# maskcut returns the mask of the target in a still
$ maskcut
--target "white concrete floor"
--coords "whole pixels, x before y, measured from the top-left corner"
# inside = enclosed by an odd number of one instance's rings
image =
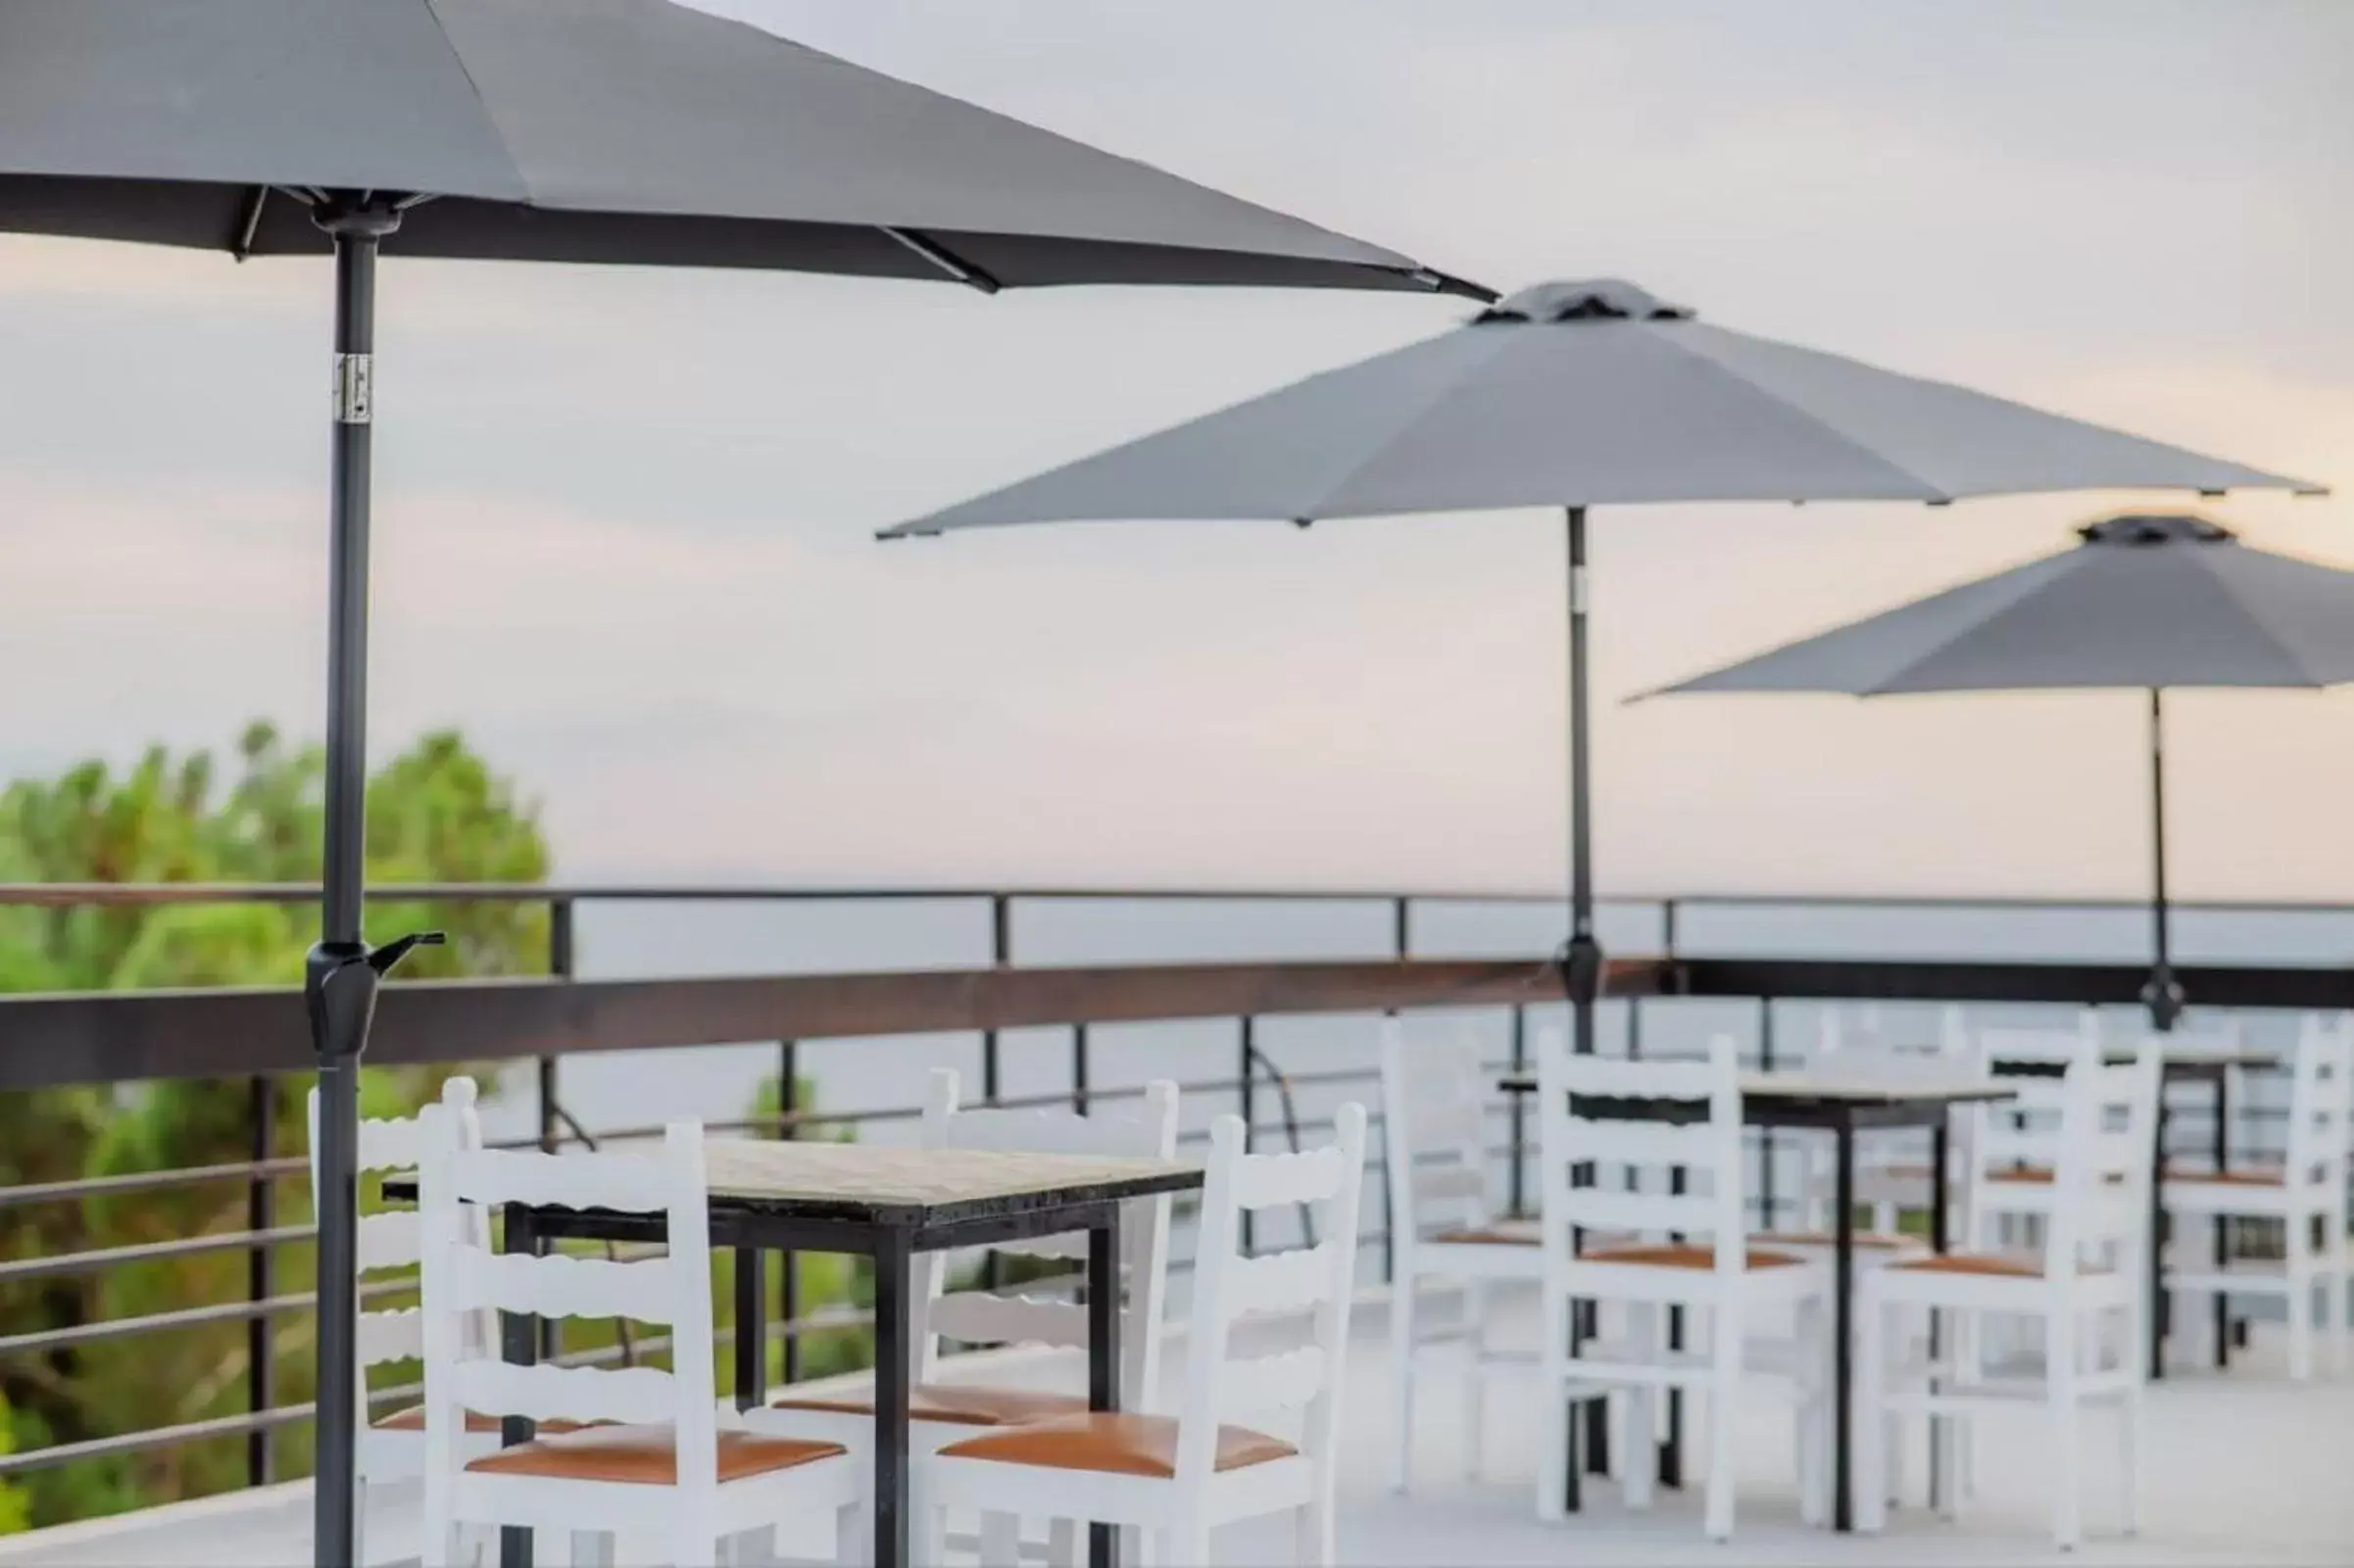
[[[2265,1330],[2231,1372],[2183,1371],[2151,1389],[2144,1439],[2143,1533],[2132,1541],[2118,1536],[2114,1450],[2098,1418],[2086,1425],[2086,1544],[2073,1555],[2056,1552],[2048,1538],[2047,1439],[2032,1411],[1982,1424],[1977,1495],[1957,1523],[1940,1522],[1916,1505],[1893,1514],[1886,1536],[1838,1538],[1797,1523],[1787,1406],[1764,1396],[1741,1424],[1742,1489],[1735,1542],[1713,1548],[1700,1537],[1698,1489],[1665,1494],[1650,1512],[1629,1515],[1607,1482],[1589,1487],[1586,1512],[1566,1525],[1545,1526],[1533,1517],[1533,1397],[1523,1387],[1501,1386],[1490,1396],[1487,1476],[1475,1482],[1462,1475],[1462,1401],[1443,1375],[1425,1380],[1415,1493],[1402,1498],[1385,1489],[1391,1432],[1378,1305],[1361,1310],[1345,1396],[1339,1544],[1343,1562],[1367,1568],[1449,1563],[1622,1565],[1756,1564],[1951,1564],[2345,1565],[2354,1562],[2354,1378],[2294,1386],[2284,1378],[2277,1338]],[[0,1564],[43,1564],[61,1568],[296,1568],[310,1561],[310,1491],[298,1484],[0,1541]],[[410,1487],[378,1489],[369,1501],[370,1559],[380,1563],[415,1557],[417,1498]],[[1223,1564],[1290,1561],[1288,1524],[1274,1520],[1221,1531],[1212,1547]],[[1055,1369],[1040,1362],[1027,1376],[1053,1378]]]

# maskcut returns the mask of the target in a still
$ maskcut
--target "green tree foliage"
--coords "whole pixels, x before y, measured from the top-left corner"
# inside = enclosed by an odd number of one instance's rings
[[[94,761],[0,791],[0,880],[12,882],[312,882],[319,875],[321,755],[287,747],[270,726],[256,723],[242,735],[226,771],[207,752],[176,758],[157,747],[124,772]],[[314,907],[300,903],[0,909],[0,992],[294,984],[314,930]],[[232,1322],[0,1359],[0,1452],[241,1411],[249,1374],[244,1325]],[[234,1161],[248,1156],[249,1088],[243,1083],[171,1081],[139,1086],[0,1094],[0,1186]],[[532,808],[453,732],[428,735],[382,767],[370,783],[368,857],[369,878],[382,883],[532,882],[546,878],[549,855]],[[241,1438],[41,1470],[0,1490],[0,1532],[206,1493],[243,1482],[244,1446]],[[229,1182],[0,1210],[0,1255],[23,1257],[242,1228],[247,1224],[245,1185]],[[248,1258],[234,1251],[0,1287],[0,1334],[25,1333],[242,1298]],[[544,972],[549,939],[544,906],[490,903],[369,906],[375,933],[430,926],[450,933],[449,947],[421,950],[402,973],[410,978]],[[278,1400],[309,1397],[311,1323],[291,1313],[272,1319]],[[435,1093],[447,1070],[369,1071],[363,1091],[371,1114],[400,1114]],[[275,1148],[302,1151],[306,1080],[278,1082]],[[312,1264],[307,1249],[277,1253],[277,1291],[306,1290]],[[308,1193],[298,1180],[278,1187],[279,1224],[308,1219]],[[307,1465],[307,1432],[292,1429],[278,1443],[281,1475]]]

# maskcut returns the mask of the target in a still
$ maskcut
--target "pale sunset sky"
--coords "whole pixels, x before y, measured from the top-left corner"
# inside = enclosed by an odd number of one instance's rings
[[[1307,373],[1450,327],[1464,301],[1382,295],[1079,290],[985,298],[950,285],[391,261],[380,282],[375,747],[456,724],[542,802],[563,876],[1550,888],[1563,862],[1562,525],[1556,513],[1288,525],[1054,527],[879,548],[872,528]],[[1990,391],[2333,486],[2336,499],[2236,498],[2210,508],[2254,543],[2354,567],[2354,7],[2330,0],[1668,3],[1563,0],[706,1],[793,37],[1508,288],[1541,278],[1624,275],[1721,323]],[[1622,509],[1594,514],[1597,873],[1603,891],[2141,892],[2146,878],[2141,706],[2133,696],[1694,700],[1621,708],[1623,695],[2068,543],[2073,522],[2151,497],[2081,496],[1957,506]],[[316,736],[322,699],[327,267],[0,237],[0,778],[168,742],[224,745],[250,716]],[[2354,897],[2354,695],[2191,694],[2174,703],[2176,879],[2182,895]]]

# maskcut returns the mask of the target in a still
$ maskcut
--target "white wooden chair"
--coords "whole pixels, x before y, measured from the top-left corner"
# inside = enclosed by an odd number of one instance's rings
[[[425,1467],[424,1406],[421,1402],[366,1422],[355,1446],[354,1563],[367,1564],[365,1530],[368,1488],[372,1484],[418,1479]],[[422,1361],[422,1314],[417,1306],[360,1313],[356,1338],[360,1389],[357,1409],[369,1412],[367,1369],[391,1363]],[[356,1254],[364,1292],[369,1285],[367,1275],[397,1269],[414,1269],[420,1261],[421,1228],[418,1210],[403,1208],[363,1216],[358,1225]],[[360,1173],[415,1171],[419,1164],[419,1124],[415,1118],[364,1120],[360,1126],[356,1168]],[[445,1081],[440,1095],[463,1148],[478,1149],[482,1141],[476,1105],[478,1088],[471,1078],[458,1076]],[[474,1452],[490,1451],[499,1446],[499,1422],[477,1412],[468,1417],[464,1442]],[[314,1088],[308,1102],[313,1196],[316,1212],[319,1179],[318,1152],[319,1094]],[[474,1344],[497,1344],[493,1314],[476,1312],[461,1326]],[[478,1227],[484,1222],[477,1210],[465,1216],[466,1223]]]
[[[2313,1374],[2317,1291],[2324,1302],[2319,1321],[2327,1327],[2329,1371],[2342,1374],[2346,1367],[2349,1250],[2347,1231],[2349,1122],[2354,1119],[2354,1016],[2326,1021],[2314,1016],[2304,1019],[2291,1067],[2284,1161],[2278,1167],[2237,1167],[2223,1171],[2167,1168],[2162,1196],[2176,1249],[2166,1282],[2176,1298],[2175,1322],[2189,1323],[2190,1297],[2261,1294],[2285,1299],[2289,1376],[2302,1382]],[[2284,1227],[2284,1252],[2279,1265],[2251,1264],[2209,1256],[2193,1261],[2189,1250],[2214,1233],[2213,1220],[2267,1219]]]
[[[1331,1565],[1339,1387],[1347,1347],[1364,1156],[1365,1115],[1351,1102],[1338,1111],[1336,1144],[1298,1153],[1249,1154],[1239,1117],[1216,1120],[1200,1212],[1197,1268],[1183,1398],[1179,1414],[1089,1413],[981,1434],[942,1447],[922,1465],[932,1505],[1011,1511],[1025,1517],[1071,1518],[1157,1532],[1163,1565],[1193,1568],[1207,1562],[1209,1530],[1233,1520],[1285,1511],[1295,1512],[1299,1561]],[[1246,1258],[1237,1250],[1244,1212],[1298,1203],[1317,1206],[1317,1245]]]
[[[1434,1346],[1459,1344],[1464,1351],[1466,1474],[1481,1474],[1487,1378],[1532,1364],[1527,1354],[1497,1354],[1488,1348],[1489,1283],[1498,1281],[1538,1282],[1544,1275],[1538,1223],[1500,1216],[1491,1195],[1486,1116],[1492,1085],[1475,1039],[1463,1037],[1408,1048],[1400,1020],[1392,1014],[1381,1023],[1383,1137],[1393,1253],[1389,1337],[1396,1443],[1391,1484],[1400,1493],[1408,1487],[1415,1431],[1415,1380],[1422,1353]],[[1421,1285],[1435,1280],[1458,1288],[1461,1305],[1453,1322],[1424,1322]]]
[[[1715,1039],[1704,1061],[1632,1060],[1571,1054],[1557,1029],[1540,1039],[1543,1252],[1542,1437],[1536,1485],[1539,1515],[1562,1519],[1572,1402],[1609,1392],[1623,1396],[1622,1477],[1629,1507],[1648,1506],[1656,1481],[1655,1401],[1662,1390],[1682,1388],[1710,1399],[1704,1531],[1714,1540],[1730,1539],[1735,1516],[1737,1414],[1749,1370],[1776,1372],[1789,1379],[1798,1409],[1798,1477],[1803,1514],[1818,1519],[1828,1503],[1826,1270],[1802,1255],[1747,1245],[1741,1103],[1737,1054],[1729,1037]],[[1624,1308],[1625,1334],[1570,1348],[1573,1303],[1586,1298]],[[1664,1113],[1655,1119],[1602,1119],[1579,1113],[1571,1097],[1653,1101]],[[1707,1314],[1689,1351],[1665,1348],[1665,1314],[1671,1306]],[[1787,1316],[1796,1327],[1790,1342],[1750,1341],[1751,1316],[1762,1308]],[[1601,1185],[1595,1166],[1642,1168],[1643,1192]],[[1634,1233],[1641,1241],[1578,1248],[1580,1232]],[[1682,1167],[1687,1191],[1669,1192],[1666,1167]]]
[[[859,1469],[840,1446],[722,1430],[714,1387],[709,1222],[702,1127],[689,1121],[670,1124],[659,1158],[621,1152],[568,1155],[463,1148],[449,1113],[436,1105],[421,1117],[426,1464],[424,1560],[427,1565],[463,1561],[461,1529],[479,1525],[571,1531],[574,1563],[612,1563],[616,1536],[648,1539],[680,1568],[725,1561],[732,1539],[833,1510],[844,1546],[854,1544]],[[464,1332],[473,1314],[495,1310],[667,1324],[672,1369],[513,1366]],[[469,1204],[485,1209],[507,1201],[662,1215],[667,1254],[633,1262],[492,1251],[465,1215]],[[475,1454],[460,1439],[467,1412],[579,1424],[489,1454]]]
[[[1940,1256],[1901,1261],[1861,1278],[1859,1386],[1863,1411],[1926,1412],[1935,1420],[2018,1408],[2045,1410],[2050,1422],[2054,1537],[2064,1550],[2082,1540],[2081,1425],[2087,1407],[2106,1404],[2117,1414],[2126,1529],[2137,1528],[2138,1426],[2144,1380],[2151,1157],[2160,1059],[2155,1043],[2144,1042],[2131,1067],[2105,1067],[2097,1032],[2079,1034],[2063,1077],[2020,1077],[2018,1103],[1976,1107],[1973,1185],[1981,1197],[1990,1187],[2033,1187],[2040,1192],[2041,1251],[2022,1256],[1985,1248],[1994,1216],[1974,1200],[1972,1246]],[[1981,1351],[1980,1321],[1988,1317],[2033,1320],[2042,1326],[2042,1366],[2035,1375],[1987,1371]],[[1940,1361],[1891,1368],[1889,1348],[1900,1344],[1899,1313],[1939,1312],[1947,1325]],[[1859,1527],[1875,1531],[1884,1525],[1888,1485],[1878,1445],[1861,1448],[1856,1491]],[[1951,1471],[1941,1492],[1949,1510],[1959,1504]],[[2021,1168],[2046,1171],[2039,1182],[2011,1180]],[[1958,1441],[1945,1444],[1948,1464],[1958,1466]]]
[[[974,1288],[946,1293],[943,1254],[917,1253],[912,1267],[910,1454],[918,1456],[983,1430],[1087,1411],[1085,1394],[991,1385],[955,1377],[956,1356],[942,1357],[942,1343],[1037,1345],[1082,1350],[1088,1347],[1087,1308],[1075,1299],[1024,1294],[1018,1283],[998,1293]],[[921,1147],[1172,1158],[1176,1152],[1180,1096],[1173,1082],[1154,1080],[1133,1106],[1110,1101],[1089,1113],[1058,1107],[962,1107],[958,1074],[944,1068],[932,1071],[920,1133]],[[1121,1326],[1123,1409],[1152,1410],[1157,1397],[1164,1319],[1171,1200],[1166,1195],[1129,1204],[1121,1228],[1125,1295]],[[784,1394],[743,1419],[748,1430],[837,1443],[861,1459],[870,1453],[873,1422],[871,1384],[833,1394]],[[1016,1258],[1085,1261],[1087,1236],[1074,1234],[1003,1243],[993,1250]],[[938,1519],[919,1494],[923,1472],[911,1469],[910,1516],[918,1558],[936,1562],[942,1542],[929,1534]],[[987,1561],[1010,1560],[1016,1548],[1010,1515],[985,1516],[981,1549]],[[1075,1543],[1058,1531],[1048,1553],[1058,1559],[1075,1551]]]

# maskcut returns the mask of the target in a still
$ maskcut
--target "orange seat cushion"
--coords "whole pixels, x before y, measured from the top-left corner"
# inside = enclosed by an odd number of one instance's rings
[[[399,1410],[372,1422],[373,1429],[388,1431],[422,1432],[424,1428],[425,1406],[418,1404]],[[501,1430],[502,1422],[500,1417],[468,1411],[466,1418],[466,1431],[470,1434],[495,1434]],[[549,1421],[538,1424],[537,1431],[542,1434],[553,1434],[578,1430],[580,1422]]]
[[[1809,1233],[1766,1233],[1749,1237],[1751,1245],[1769,1248],[1788,1247],[1836,1248],[1836,1233],[1825,1231]],[[1852,1245],[1859,1250],[1895,1250],[1927,1246],[1925,1240],[1900,1234],[1872,1231],[1855,1231],[1852,1236]]]
[[[1160,1478],[1173,1478],[1179,1426],[1173,1417],[1122,1412],[1096,1412],[1014,1427],[960,1441],[940,1450],[943,1455],[1036,1466]],[[1251,1429],[1219,1426],[1213,1467],[1222,1472],[1292,1456],[1299,1451],[1291,1445]]]
[[[665,1425],[600,1425],[543,1438],[471,1460],[468,1472],[651,1485],[677,1485],[677,1467],[673,1430]],[[761,1436],[739,1431],[721,1431],[717,1436],[717,1479],[723,1483],[774,1472],[846,1453],[840,1445]]]
[[[1951,1252],[1890,1264],[1888,1271],[1958,1274],[2037,1280],[2047,1277],[2041,1259],[2002,1254],[1968,1252]],[[2080,1272],[2087,1274],[2107,1273],[2104,1267],[2083,1267]]]
[[[949,1384],[921,1384],[910,1391],[909,1415],[914,1420],[990,1427],[1008,1426],[1087,1412],[1089,1402],[1083,1397],[1047,1391]],[[875,1407],[872,1389],[832,1396],[786,1396],[771,1400],[771,1408],[871,1415]]]
[[[2165,1179],[2169,1182],[2221,1185],[2258,1188],[2282,1188],[2285,1184],[2285,1173],[2280,1170],[2256,1169],[2229,1170],[2219,1172],[2208,1170],[2180,1170],[2168,1169]]]
[[[1713,1269],[1716,1264],[1715,1250],[1711,1247],[1695,1245],[1655,1245],[1612,1248],[1581,1253],[1579,1261],[1703,1270]],[[1752,1270],[1800,1265],[1803,1259],[1788,1254],[1752,1248],[1744,1252],[1744,1269]]]
[[[1541,1244],[1541,1233],[1532,1222],[1528,1226],[1462,1229],[1440,1232],[1428,1238],[1432,1243],[1451,1245],[1497,1245],[1535,1247]]]
[[[1986,1179],[1989,1182],[2027,1183],[2048,1185],[2054,1182],[2055,1174],[2052,1168],[2023,1166],[1986,1172]],[[2104,1179],[2111,1184],[2123,1183],[2124,1174],[2112,1171]]]

